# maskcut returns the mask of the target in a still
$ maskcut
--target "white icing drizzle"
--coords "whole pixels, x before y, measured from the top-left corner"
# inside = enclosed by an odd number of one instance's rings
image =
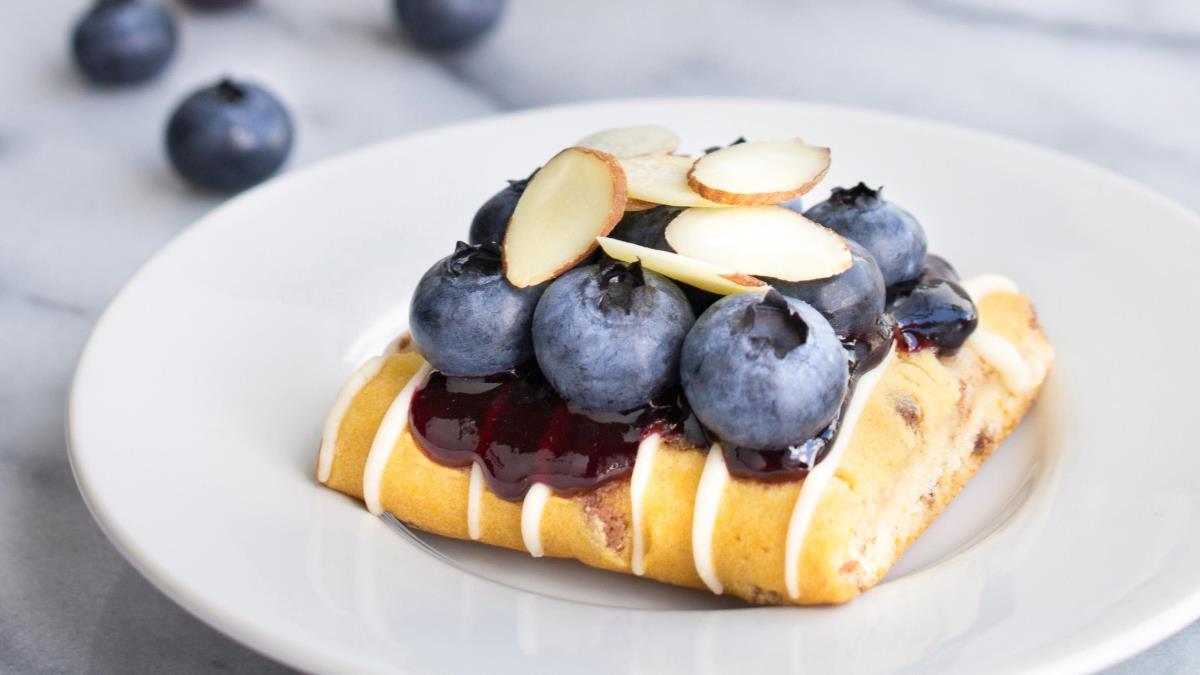
[[[1019,292],[1017,284],[1009,278],[996,274],[981,274],[958,282],[968,293],[976,301],[986,295],[996,292],[1006,292],[1015,293]]]
[[[381,491],[383,474],[395,446],[408,424],[411,401],[415,390],[425,382],[431,370],[429,363],[423,363],[392,401],[373,439],[365,466],[363,481],[363,499],[369,511],[375,515],[381,515],[383,511],[381,503]]]
[[[844,412],[834,444],[824,459],[810,470],[803,482],[794,506],[789,524],[785,547],[785,577],[787,592],[792,599],[799,598],[799,566],[800,556],[811,521],[821,497],[834,474],[853,436],[858,421],[869,398],[894,358],[896,349],[891,345],[887,355],[875,368],[860,376]]]
[[[999,373],[1010,390],[1019,393],[1027,392],[1033,380],[1031,369],[1018,350],[1011,342],[996,334],[986,330],[977,328],[968,339],[968,345],[984,360]]]
[[[643,439],[638,446],[630,482],[631,512],[633,536],[631,567],[634,574],[640,576],[644,574],[643,558],[644,554],[643,513],[643,498],[652,474],[653,463],[661,440],[660,434],[654,433]]]
[[[367,361],[354,372],[342,386],[325,420],[321,445],[319,451],[318,478],[323,484],[329,480],[336,451],[336,443],[342,420],[354,398],[363,387],[379,373],[386,359],[381,355]]]
[[[970,347],[999,374],[1010,390],[1020,393],[1028,390],[1034,378],[1030,368],[1015,345],[1009,341],[996,334],[978,327],[967,340]],[[976,302],[992,292],[1018,292],[1018,287],[1012,280],[997,274],[982,274],[962,281],[961,285]]]
[[[724,459],[722,447],[718,442],[710,447],[697,489],[695,498],[692,529],[693,560],[698,574],[707,587],[715,594],[722,594],[723,586],[716,574],[712,551],[712,542],[721,499],[725,487],[729,480],[729,475]]]
[[[479,464],[472,462],[471,467],[468,494],[467,515],[468,523],[468,534],[472,540],[478,541],[481,536],[480,522],[481,506],[484,484],[482,469]]]
[[[551,492],[550,488],[542,483],[534,483],[528,491],[522,504],[521,519],[521,532],[524,545],[530,554],[534,557],[542,557],[544,553],[541,538],[540,527],[544,510]]]

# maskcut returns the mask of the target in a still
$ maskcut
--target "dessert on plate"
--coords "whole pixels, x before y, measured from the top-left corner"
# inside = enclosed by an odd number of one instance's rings
[[[796,140],[739,140],[693,157],[676,153],[680,139],[662,126],[638,126],[601,131],[558,153],[525,180],[513,181],[478,209],[468,239],[426,271],[412,294],[409,332],[357,370],[342,388],[326,420],[317,469],[319,482],[422,530],[726,594],[759,604],[844,603],[874,585],[958,492],[1033,404],[1055,358],[1030,301],[1005,277],[988,274],[963,279],[944,259],[928,253],[926,235],[915,217],[864,184],[834,188],[827,199],[803,211],[798,201],[826,175],[831,150]]]

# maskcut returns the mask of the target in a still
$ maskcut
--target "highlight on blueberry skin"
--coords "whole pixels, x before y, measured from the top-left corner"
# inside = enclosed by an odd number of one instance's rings
[[[728,296],[715,303],[699,318],[685,340],[681,358],[680,374],[684,392],[697,418],[726,444],[763,449],[779,449],[797,445],[821,433],[837,416],[849,382],[847,353],[827,320],[809,304],[771,290],[764,294],[748,293]]]
[[[539,302],[533,319],[533,339],[537,362],[549,382],[565,398],[588,410],[617,412],[643,405],[668,391],[677,381],[679,356],[683,341],[695,317],[682,291],[666,277],[642,268],[640,263],[625,264],[605,258],[599,264],[576,268],[552,282]]]
[[[418,47],[432,51],[450,51],[466,47],[477,41],[492,29],[502,16],[506,4],[505,0],[393,0],[394,13],[406,36]]]
[[[498,245],[502,243],[512,214],[531,177],[520,180],[509,180],[508,185],[490,198],[477,210],[470,227],[468,240],[471,244],[494,243]]]
[[[852,266],[844,272],[829,278],[797,282],[771,280],[771,284],[784,295],[805,301],[824,315],[837,334],[842,337],[855,337],[865,335],[873,331],[886,305],[886,289],[881,271],[870,252],[851,239],[843,237],[851,253]]]
[[[171,162],[181,176],[197,187],[218,192],[232,193],[251,187],[275,173],[285,161],[293,144],[293,125],[289,113],[275,96],[259,85],[224,78],[216,84],[199,89],[183,100],[170,117],[165,134],[166,149]]]
[[[174,18],[163,5],[139,0],[99,0],[84,14],[75,27],[72,38],[72,51],[75,62],[86,77],[94,83],[106,85],[119,85],[143,82],[159,74],[171,60],[177,46],[177,31]]]
[[[880,190],[874,190],[861,183],[851,188],[834,188],[830,197],[808,209],[803,215],[809,219],[819,223],[860,244],[872,254],[882,273],[886,285],[890,286],[912,280],[920,275],[926,257],[927,237],[919,222],[908,212],[896,205],[883,199]]]
[[[503,273],[500,250],[495,244],[470,245],[459,242],[454,253],[434,264],[422,277],[415,290],[410,307],[409,325],[413,340],[422,356],[436,369],[451,375],[480,376],[512,370],[533,359],[531,327],[534,311],[546,285],[518,288],[511,285]]]

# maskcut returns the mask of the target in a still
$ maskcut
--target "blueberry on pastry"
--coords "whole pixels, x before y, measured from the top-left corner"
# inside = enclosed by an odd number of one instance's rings
[[[1033,403],[1055,357],[1030,302],[1011,281],[993,274],[961,279],[947,261],[925,253],[925,236],[915,219],[860,183],[801,214],[776,205],[808,191],[828,168],[829,150],[797,141],[738,143],[693,160],[673,153],[678,139],[659,127],[631,127],[598,133],[551,159],[520,194],[504,229],[503,246],[462,244],[423,276],[412,301],[411,336],[361,367],[343,387],[327,419],[317,467],[318,480],[418,529],[730,595],[758,604],[825,604],[845,602],[873,586],[959,491]],[[707,298],[697,319],[697,293]],[[592,263],[598,244],[607,255]]]

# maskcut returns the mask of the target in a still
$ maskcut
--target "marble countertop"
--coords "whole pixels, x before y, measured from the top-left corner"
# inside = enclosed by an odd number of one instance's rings
[[[182,19],[182,46],[166,75],[142,88],[98,92],[81,82],[67,58],[67,31],[84,2],[52,1],[0,4],[0,230],[0,672],[262,672],[284,669],[215,632],[159,594],[119,556],[92,521],[73,483],[64,445],[64,402],[78,351],[103,307],[142,261],[221,200],[186,188],[165,164],[160,138],[169,108],[188,90],[225,72],[262,81],[282,96],[296,116],[299,138],[289,169],[398,134],[504,110],[595,98],[697,94],[750,95],[845,103],[933,118],[1019,137],[1105,165],[1198,208],[1200,89],[1200,5],[1190,0],[935,0],[828,2],[664,0],[593,3],[514,0],[502,25],[487,41],[462,54],[434,59],[412,50],[396,35],[385,0],[260,0],[249,11],[197,14],[176,6]],[[1118,673],[1200,673],[1200,623],[1112,670]]]

